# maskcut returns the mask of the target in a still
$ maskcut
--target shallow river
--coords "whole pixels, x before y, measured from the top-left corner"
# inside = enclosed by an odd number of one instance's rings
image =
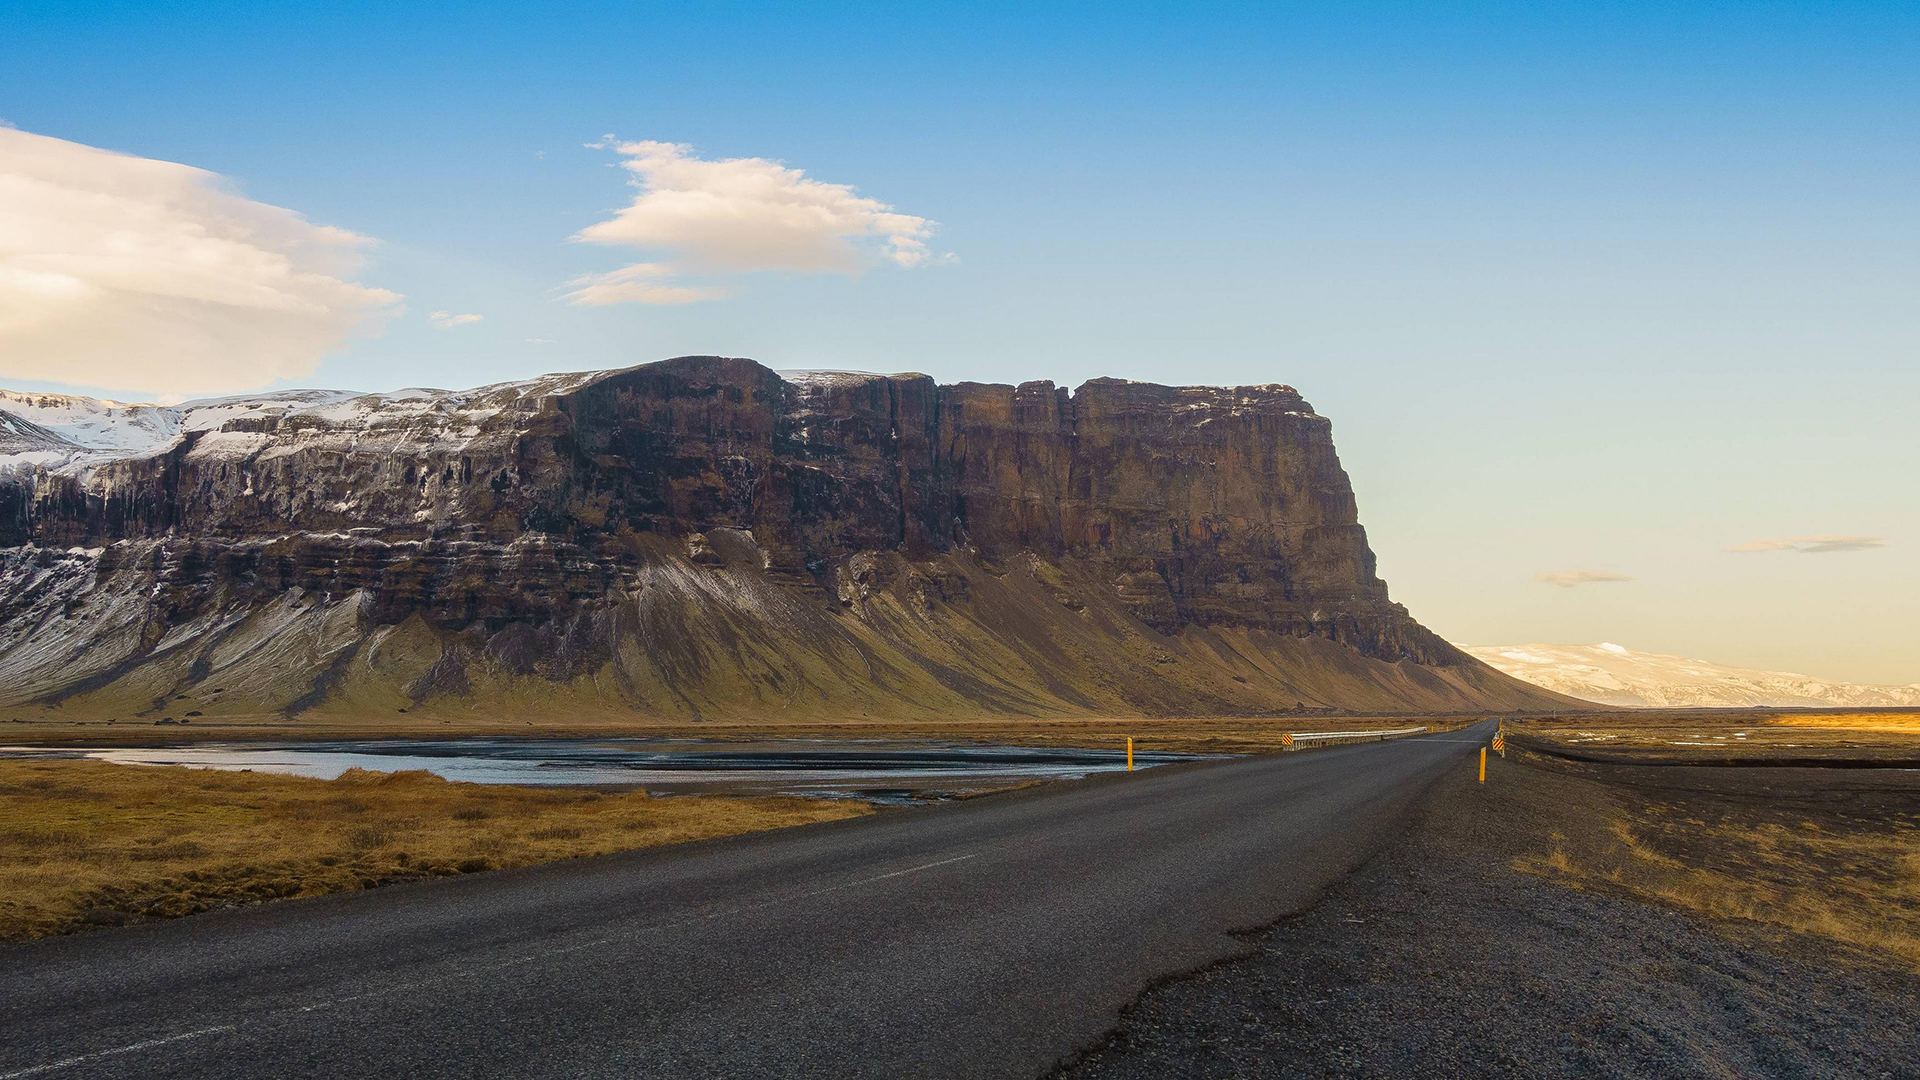
[[[1053,748],[893,740],[776,740],[741,742],[715,740],[470,738],[438,740],[356,740],[291,743],[210,743],[165,747],[62,748],[0,747],[1,757],[79,757],[134,765],[170,765],[283,774],[330,779],[351,768],[390,771],[425,769],[451,780],[481,783],[637,787],[663,794],[724,791],[865,798],[885,802],[945,797],[1043,779],[1066,779],[1126,769],[1124,749]],[[1197,755],[1136,752],[1135,768],[1196,759]]]

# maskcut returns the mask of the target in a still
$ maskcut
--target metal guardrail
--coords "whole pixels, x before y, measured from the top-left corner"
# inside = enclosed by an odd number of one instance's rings
[[[1287,750],[1301,750],[1303,743],[1308,744],[1348,741],[1353,742],[1384,741],[1391,738],[1422,733],[1430,730],[1426,725],[1399,729],[1344,732],[1299,732],[1282,734],[1282,745]]]

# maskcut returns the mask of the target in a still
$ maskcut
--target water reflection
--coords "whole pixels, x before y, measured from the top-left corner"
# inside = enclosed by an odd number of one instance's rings
[[[330,779],[351,768],[387,771],[425,769],[451,780],[495,784],[641,787],[661,794],[728,791],[850,797],[895,801],[954,795],[1038,779],[1069,779],[1126,768],[1125,750],[1057,748],[888,740],[771,740],[760,742],[642,739],[466,739],[436,740],[389,739],[291,743],[212,743],[165,747],[62,748],[0,748],[0,757],[80,757],[132,765],[165,765],[262,772]],[[1134,755],[1138,768],[1189,760],[1197,756],[1146,751]]]

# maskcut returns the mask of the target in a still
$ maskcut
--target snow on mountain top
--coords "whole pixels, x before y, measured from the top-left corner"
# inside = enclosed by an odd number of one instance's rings
[[[58,439],[61,445],[31,448],[0,444],[0,468],[37,465],[52,467],[155,454],[173,444],[184,432],[215,429],[232,419],[282,414],[354,397],[349,391],[299,390],[248,396],[192,400],[176,405],[119,402],[74,395],[38,394],[0,390],[0,412]]]
[[[414,387],[381,395],[332,390],[294,390],[188,401],[175,405],[121,402],[75,395],[28,393],[0,389],[0,470],[41,467],[53,469],[85,468],[119,458],[144,457],[163,452],[187,432],[209,431],[205,444],[212,451],[222,443],[259,442],[258,436],[221,432],[228,422],[241,419],[302,417],[331,428],[404,427],[422,437],[457,437],[485,418],[530,399],[574,391],[603,376],[606,370],[556,374],[456,391]]]
[[[808,388],[849,387],[863,385],[872,381],[890,377],[884,374],[862,371],[838,370],[789,369],[775,371],[784,381]]]
[[[1803,707],[1812,706],[1875,707],[1920,705],[1920,685],[1880,686],[1831,681],[1801,674],[1737,668],[1679,656],[1639,652],[1607,641],[1593,645],[1459,646],[1466,652],[1511,676],[1563,694],[1603,704],[1658,707]]]

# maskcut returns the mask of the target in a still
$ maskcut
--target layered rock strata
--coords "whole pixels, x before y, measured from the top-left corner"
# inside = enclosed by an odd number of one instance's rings
[[[1422,709],[1553,705],[1443,643],[1387,598],[1326,422],[1290,387],[1170,387],[1098,378],[1071,392],[1048,383],[938,385],[926,376],[775,372],[748,359],[687,356],[619,371],[558,376],[461,393],[297,394],[143,414],[148,443],[62,426],[79,399],[0,398],[1,462],[0,705],[211,714],[383,709],[629,710],[658,717],[749,716],[767,713],[1259,713],[1299,708]]]

